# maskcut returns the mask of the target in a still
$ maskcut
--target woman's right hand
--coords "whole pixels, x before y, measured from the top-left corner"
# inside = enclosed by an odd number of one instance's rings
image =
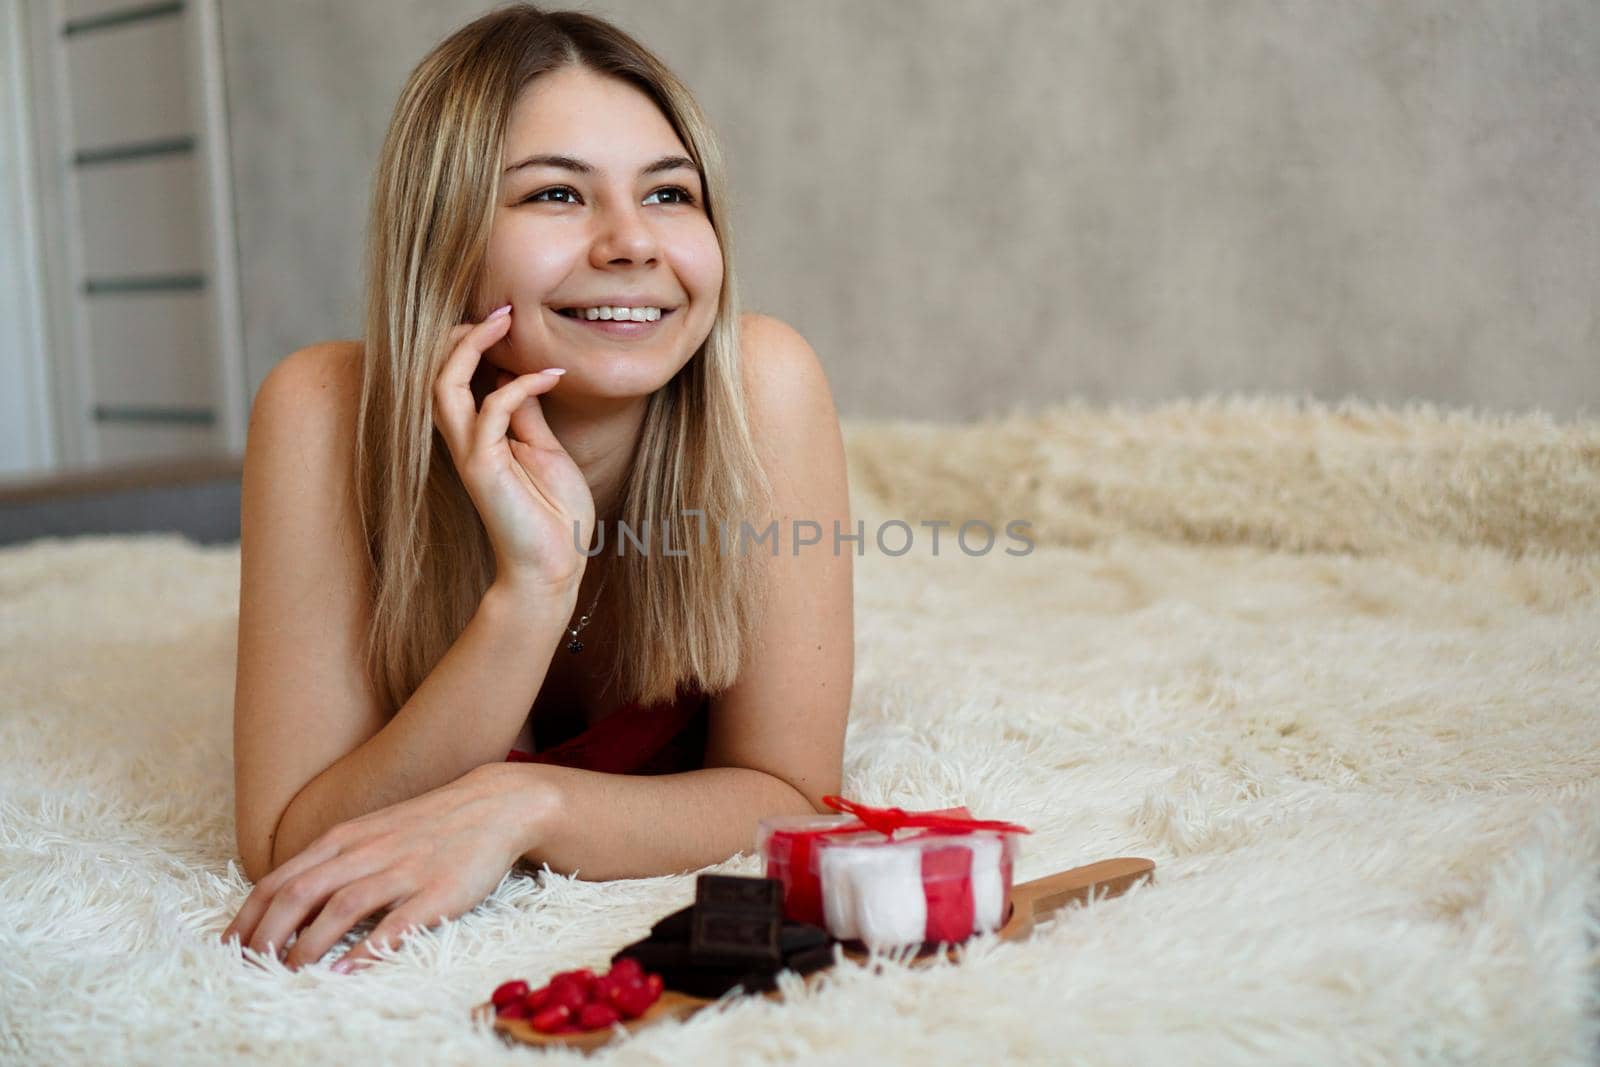
[[[497,583],[576,590],[587,560],[577,545],[587,546],[594,526],[594,499],[582,472],[550,430],[536,398],[559,384],[560,374],[547,371],[511,378],[499,371],[500,386],[486,396],[479,410],[470,383],[485,352],[507,334],[512,315],[508,306],[479,323],[458,325],[450,333],[451,350],[434,385],[434,420],[449,449],[457,471],[483,521],[495,553]],[[579,526],[575,545],[573,523]]]

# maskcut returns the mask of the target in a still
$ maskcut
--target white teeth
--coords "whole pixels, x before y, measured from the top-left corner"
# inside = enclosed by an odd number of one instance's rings
[[[618,306],[603,306],[591,308],[581,309],[578,314],[589,321],[604,320],[625,320],[643,322],[657,321],[662,316],[662,310],[658,307],[641,307],[633,308]]]

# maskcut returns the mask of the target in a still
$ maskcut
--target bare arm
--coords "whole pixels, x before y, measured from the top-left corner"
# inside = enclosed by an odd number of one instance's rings
[[[392,713],[374,693],[363,669],[363,642],[371,611],[352,475],[356,406],[359,396],[359,348],[333,343],[302,350],[280,363],[261,386],[252,408],[241,498],[241,577],[234,729],[237,839],[246,875],[257,883],[332,826],[433,789],[486,762],[504,760],[533,703],[576,599],[577,580],[537,586],[496,583],[458,639],[402,708]]]
[[[571,616],[577,590],[534,597],[496,586],[490,588],[465,630],[394,717],[379,732],[327,768],[297,794],[281,818],[272,845],[272,867],[293,856],[332,826],[427,792],[485,764],[502,761],[520,731]]]
[[[771,815],[818,813],[809,800],[785,781],[762,771],[741,767],[717,767],[665,775],[620,775],[552,765],[507,764],[496,772],[505,775],[513,792],[525,792],[525,800],[515,806],[528,815],[521,821],[523,861],[592,881],[649,877],[695,870],[753,850],[758,820]]]

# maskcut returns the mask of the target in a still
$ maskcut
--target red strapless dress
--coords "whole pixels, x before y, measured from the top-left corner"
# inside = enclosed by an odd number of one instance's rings
[[[704,768],[710,698],[706,695],[696,695],[677,701],[645,706],[635,703],[604,717],[586,729],[575,723],[535,724],[536,754],[511,749],[506,761],[552,764],[618,774],[668,774]],[[553,726],[555,735],[568,734],[564,739],[547,744],[541,736]]]

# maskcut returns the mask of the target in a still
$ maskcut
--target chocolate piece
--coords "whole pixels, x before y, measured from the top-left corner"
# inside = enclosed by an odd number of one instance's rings
[[[772,970],[746,967],[714,967],[694,964],[688,957],[688,947],[665,945],[642,941],[621,950],[614,956],[612,962],[625,957],[636,959],[647,971],[660,974],[665,988],[696,996],[718,998],[738,984],[752,992],[773,988]]]
[[[778,972],[774,971],[757,970],[746,973],[738,982],[746,993],[757,994],[777,989],[776,976]]]
[[[834,939],[819,925],[783,921],[781,883],[776,879],[702,875],[697,883],[696,903],[660,918],[647,937],[617,951],[611,959],[635,958],[647,971],[661,974],[665,988],[692,995],[718,999],[738,986],[748,993],[760,993],[776,988],[776,974],[787,967],[803,975],[832,964]]]
[[[791,953],[821,945],[828,945],[833,940],[824,928],[813,924],[794,922],[784,922],[780,932],[780,948],[786,960]]]
[[[737,983],[747,993],[757,994],[776,989],[778,974],[785,969],[803,976],[833,964],[833,949],[831,943],[801,950],[786,960],[781,968],[775,970],[759,969],[748,972],[736,980],[722,977],[723,972],[696,970],[687,983],[704,988],[714,988],[719,991],[709,995],[720,996]]]
[[[713,910],[697,905],[693,915],[689,946],[690,960],[697,965],[717,967],[776,967],[782,960],[779,937],[782,921],[774,915]]]
[[[828,943],[805,948],[785,957],[783,969],[792,970],[802,975],[806,975],[833,964],[834,960],[834,945],[831,939]]]
[[[797,953],[779,969],[756,969],[741,973],[738,969],[706,968],[697,967],[675,972],[670,976],[663,975],[664,985],[677,991],[699,996],[720,997],[736,986],[742,986],[744,993],[757,994],[777,989],[777,977],[781,970],[790,970],[803,976],[833,964],[833,946],[829,945],[811,947]]]
[[[711,970],[693,969],[670,977],[663,975],[665,987],[687,994],[711,998],[719,998],[738,986],[746,993],[760,993],[775,988],[773,975],[759,972],[743,972],[739,970]]]
[[[687,948],[642,941],[624,948],[613,957],[613,961],[625,957],[635,958],[647,970],[661,975],[664,987],[682,993],[716,999],[740,985],[746,993],[762,993],[776,988],[778,971],[791,970],[803,976],[831,965],[834,961],[833,942],[831,938],[828,943],[805,948],[787,956],[781,967],[714,967],[698,965],[689,960]]]
[[[651,940],[660,941],[687,942],[689,938],[694,905],[690,905],[664,917],[653,926],[650,934]]]
[[[624,957],[635,958],[645,970],[663,972],[669,969],[689,967],[690,963],[687,945],[658,942],[650,939],[645,939],[626,946],[613,955],[612,962]]]
[[[778,879],[770,878],[702,874],[697,878],[695,910],[710,909],[752,911],[782,915],[782,883]]]

